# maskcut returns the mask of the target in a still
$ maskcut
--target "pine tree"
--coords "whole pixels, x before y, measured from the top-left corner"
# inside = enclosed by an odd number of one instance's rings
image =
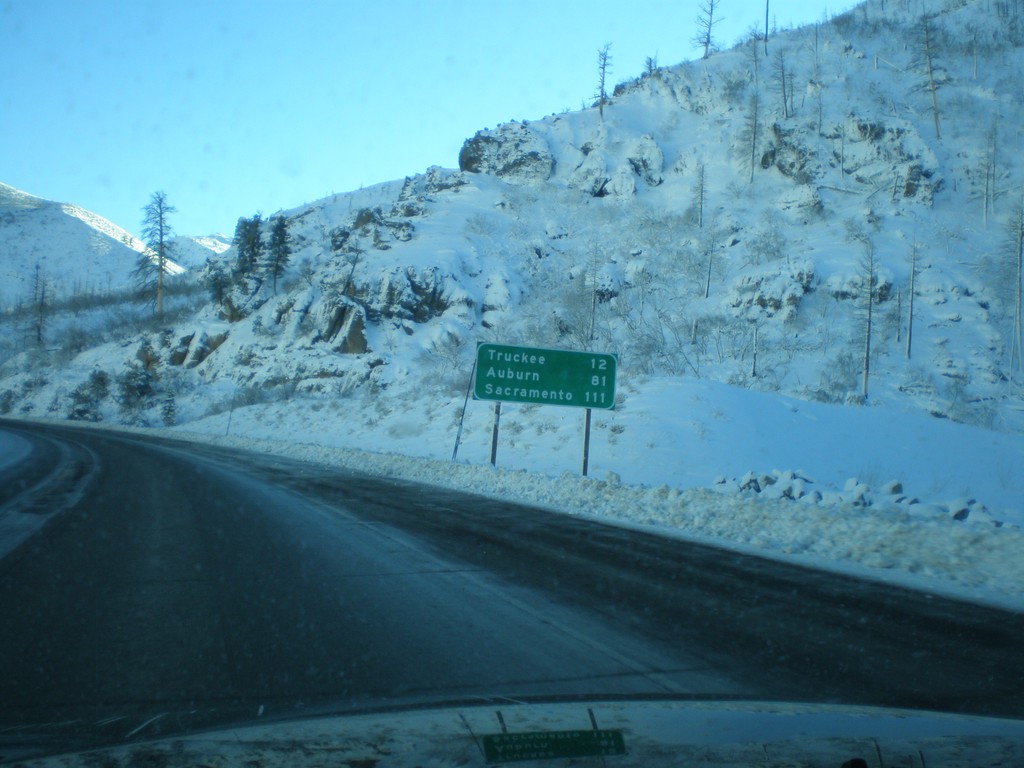
[[[236,268],[236,277],[241,279],[254,273],[262,262],[265,247],[262,238],[262,218],[260,213],[256,213],[252,218],[239,218],[236,227],[233,243],[237,247]]]
[[[142,235],[146,248],[140,255],[134,273],[135,280],[141,291],[148,293],[153,292],[155,303],[155,314],[159,317],[163,316],[164,279],[169,270],[172,247],[173,231],[169,222],[169,216],[177,210],[168,203],[166,193],[159,191],[152,194],[150,201],[143,209],[144,215]]]
[[[230,278],[225,269],[218,264],[210,263],[205,270],[203,276],[205,284],[209,292],[211,300],[218,305],[222,305],[230,290],[231,282]]]
[[[289,261],[291,253],[291,237],[288,231],[288,220],[282,216],[278,216],[271,219],[271,234],[268,248],[267,273],[272,279],[274,294],[277,289],[277,281],[284,273]]]

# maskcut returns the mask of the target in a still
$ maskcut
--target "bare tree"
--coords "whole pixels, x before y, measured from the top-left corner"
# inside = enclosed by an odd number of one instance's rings
[[[997,123],[993,120],[983,158],[984,187],[983,192],[983,221],[987,226],[989,215],[993,212],[996,193],[995,189],[997,157],[997,142],[998,138]]]
[[[847,230],[851,240],[858,242],[863,246],[863,254],[860,262],[861,280],[865,287],[864,328],[864,349],[862,369],[862,398],[867,401],[869,388],[870,363],[873,323],[875,286],[877,281],[877,258],[873,241],[870,235],[858,221],[849,221],[847,225]]]
[[[1024,299],[1024,198],[1014,211],[1008,226],[1008,252],[1010,256],[1009,272],[1012,277],[1010,281],[1013,307],[1012,335],[1010,346],[1010,380],[1012,385],[1013,369],[1022,370],[1022,354],[1024,354],[1024,318],[1022,314]]]
[[[32,315],[32,326],[37,346],[42,347],[44,338],[44,333],[47,320],[47,312],[50,302],[47,281],[41,270],[40,263],[36,262],[33,283]]]
[[[699,228],[703,228],[704,222],[704,212],[706,196],[706,183],[705,164],[702,162],[697,165],[697,177],[694,184],[691,208],[691,215],[693,223]]]
[[[915,237],[911,250],[911,259],[910,280],[908,302],[907,329],[905,355],[907,360],[911,359],[913,332],[914,306],[914,301],[916,290],[916,280],[918,272],[918,265],[919,247]]]
[[[140,254],[134,274],[135,279],[141,290],[148,292],[152,291],[155,299],[155,314],[161,318],[163,314],[164,284],[165,275],[169,272],[173,233],[168,217],[177,210],[168,203],[166,193],[159,191],[152,194],[150,201],[143,209],[144,215],[142,234],[146,249]]]
[[[937,92],[940,84],[941,74],[937,66],[936,51],[936,35],[929,16],[923,15],[918,25],[919,43],[919,67],[927,80],[925,86],[930,94],[933,119],[937,139],[941,137]]]
[[[698,31],[693,40],[694,44],[703,48],[703,58],[708,59],[713,46],[713,27],[723,19],[715,17],[720,0],[703,0],[700,8],[701,12],[697,19]]]
[[[788,92],[788,88],[791,82],[791,77],[787,71],[785,57],[782,50],[778,50],[773,63],[772,78],[779,87],[783,106],[783,116],[786,118],[790,117],[790,112]]]
[[[718,252],[722,249],[723,230],[719,223],[713,218],[710,225],[701,232],[697,246],[698,250],[697,257],[700,263],[707,266],[704,275],[703,295],[706,300],[710,295],[710,287],[714,269],[718,256]]]
[[[740,138],[745,148],[749,147],[749,153],[743,152],[749,163],[749,181],[752,183],[757,162],[757,150],[760,138],[760,108],[759,85],[759,42],[754,35],[749,42],[748,53],[748,58],[753,76],[753,88],[748,104],[748,108],[740,132]]]
[[[817,132],[820,137],[822,133],[823,113],[824,109],[823,100],[823,96],[824,88],[821,80],[820,65],[820,55],[819,32],[820,25],[814,24],[814,34],[812,74],[809,85],[813,90],[817,106]]]
[[[861,264],[863,278],[866,283],[865,339],[864,348],[862,390],[862,397],[866,400],[868,396],[868,385],[869,379],[875,285],[877,281],[877,263],[874,245],[872,239],[868,238],[864,241],[864,254]]]
[[[760,105],[758,92],[755,90],[750,97],[748,104],[748,109],[741,128],[740,137],[749,148],[749,153],[745,153],[749,167],[749,183],[753,182],[755,170],[757,166],[757,151],[760,138]]]
[[[768,48],[769,26],[769,0],[766,0],[765,24],[764,39],[764,53],[766,57],[768,54]]]
[[[607,101],[606,82],[609,68],[612,60],[610,54],[611,43],[607,43],[598,52],[598,59],[599,81],[597,96],[600,117],[603,121],[603,107]]]
[[[589,350],[593,348],[594,342],[598,335],[598,305],[602,303],[598,285],[603,258],[602,254],[592,251],[577,275],[569,281],[558,304],[559,308],[553,315],[557,324],[559,337],[568,339],[574,348]]]

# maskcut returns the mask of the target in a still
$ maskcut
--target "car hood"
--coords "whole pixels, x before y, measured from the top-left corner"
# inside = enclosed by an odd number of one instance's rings
[[[608,701],[530,702],[504,699],[414,709],[261,723],[77,753],[17,761],[26,768],[158,765],[170,768],[199,765],[274,768],[332,765],[374,768],[435,765],[473,765],[573,759],[572,765],[655,766],[689,764],[762,767],[766,764],[840,766],[845,765],[898,765],[991,766],[1020,765],[1024,759],[1024,720],[854,706],[734,701]]]

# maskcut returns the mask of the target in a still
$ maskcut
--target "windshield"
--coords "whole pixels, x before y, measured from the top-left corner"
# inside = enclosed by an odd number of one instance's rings
[[[336,714],[427,728],[409,713],[503,703],[582,707],[514,718],[459,719],[476,762],[508,762],[524,741],[538,750],[632,749],[639,703],[682,717],[683,705],[732,709],[731,733],[754,735],[765,706],[909,709],[1009,737],[1024,716],[1024,532],[1022,168],[1013,148],[1024,52],[1016,9],[997,2],[865,3],[839,12],[814,5],[784,19],[772,7],[708,1],[687,8],[590,2],[473,9],[461,3],[142,5],[41,3],[0,8],[3,174],[0,184],[0,758],[0,762]]]

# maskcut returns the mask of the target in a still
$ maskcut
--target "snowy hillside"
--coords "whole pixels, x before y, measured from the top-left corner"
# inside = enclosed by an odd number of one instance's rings
[[[1017,154],[1024,73],[1024,15],[1000,2],[872,1],[829,22],[754,41],[699,61],[651,71],[617,87],[608,105],[485,130],[466,140],[457,169],[436,169],[285,212],[292,254],[279,279],[240,263],[233,247],[204,267],[193,258],[195,288],[162,320],[144,320],[138,308],[53,313],[41,345],[7,346],[0,359],[0,411],[14,415],[64,418],[257,436],[446,460],[452,453],[477,341],[613,352],[619,355],[619,408],[597,418],[594,466],[628,484],[803,496],[814,479],[817,502],[868,506],[874,498],[961,520],[1022,522],[1024,430],[1020,350],[1013,345],[1024,170]],[[510,406],[504,413],[499,465],[553,475],[576,470],[580,414],[572,409]],[[486,463],[491,407],[470,401],[460,462]],[[271,240],[272,217],[262,220],[262,242]],[[89,340],[66,341],[85,326]]]
[[[130,274],[145,246],[125,230],[95,214],[73,205],[46,201],[1,183],[0,184],[0,308],[31,302],[37,267],[53,296],[114,291],[124,288],[130,281]]]

